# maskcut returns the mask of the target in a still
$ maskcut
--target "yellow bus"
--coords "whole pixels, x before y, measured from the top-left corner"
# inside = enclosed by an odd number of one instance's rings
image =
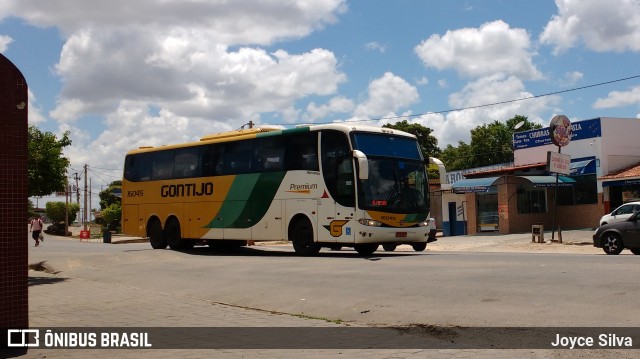
[[[122,187],[122,227],[125,234],[149,238],[152,248],[188,249],[199,243],[215,247],[246,245],[246,241],[291,241],[296,253],[302,255],[316,255],[323,247],[335,250],[350,246],[362,255],[370,255],[382,245],[385,250],[391,251],[401,244],[410,244],[416,252],[424,250],[428,242],[434,240],[435,231],[429,220],[429,203],[426,164],[415,136],[398,130],[357,125],[332,124],[303,126],[290,129],[254,128],[205,136],[198,142],[152,147],[144,147],[128,152],[125,159]]]

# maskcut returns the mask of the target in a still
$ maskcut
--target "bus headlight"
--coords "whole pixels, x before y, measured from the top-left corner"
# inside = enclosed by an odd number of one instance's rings
[[[364,219],[365,218],[357,220],[359,223],[366,226],[371,226],[378,227],[382,226],[382,223],[378,221],[371,219]]]
[[[418,225],[421,227],[430,227],[433,229],[437,228],[436,227],[435,219],[433,218],[428,218],[424,221],[419,223]]]

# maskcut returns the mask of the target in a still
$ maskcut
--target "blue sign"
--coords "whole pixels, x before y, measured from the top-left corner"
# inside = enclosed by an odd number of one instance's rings
[[[549,127],[545,128],[516,133],[513,136],[513,144],[515,150],[535,147],[553,144],[551,139]],[[601,125],[600,118],[599,118],[577,122],[571,124],[572,132],[571,141],[593,138],[597,137],[601,137]]]

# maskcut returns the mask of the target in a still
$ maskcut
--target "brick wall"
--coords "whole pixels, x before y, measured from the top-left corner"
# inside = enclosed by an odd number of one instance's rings
[[[531,225],[544,224],[544,231],[550,231],[554,223],[554,192],[552,188],[547,189],[547,205],[548,211],[544,213],[538,213],[524,214],[518,213],[516,191],[519,183],[528,183],[527,180],[511,176],[506,183],[502,178],[496,183],[498,191],[499,234],[505,234],[531,232]],[[558,206],[555,215],[555,225],[567,230],[574,229],[597,228],[600,217],[605,214],[603,207],[603,196],[601,192],[598,196],[598,203],[592,204],[565,206]],[[468,234],[478,233],[476,200],[476,194],[467,192],[466,196],[468,216]]]
[[[10,61],[0,54],[0,221],[0,329],[28,327],[28,266],[27,187],[27,121],[28,105],[27,84],[21,73]],[[3,329],[0,333],[0,346],[6,342],[7,332]]]

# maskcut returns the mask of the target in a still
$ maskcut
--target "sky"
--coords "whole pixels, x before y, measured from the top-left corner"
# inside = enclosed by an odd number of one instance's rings
[[[640,0],[288,0],[117,0],[103,1],[71,0],[0,0],[0,51],[22,71],[29,87],[29,123],[58,135],[68,130],[73,144],[64,150],[71,163],[70,178],[87,164],[97,207],[97,192],[121,177],[125,152],[140,146],[154,146],[198,140],[203,135],[238,129],[248,123],[289,128],[303,123],[357,122],[377,126],[404,120],[431,128],[440,148],[470,141],[470,129],[496,121],[504,122],[518,114],[547,127],[552,117],[562,113],[574,121],[602,117],[640,118]]]

